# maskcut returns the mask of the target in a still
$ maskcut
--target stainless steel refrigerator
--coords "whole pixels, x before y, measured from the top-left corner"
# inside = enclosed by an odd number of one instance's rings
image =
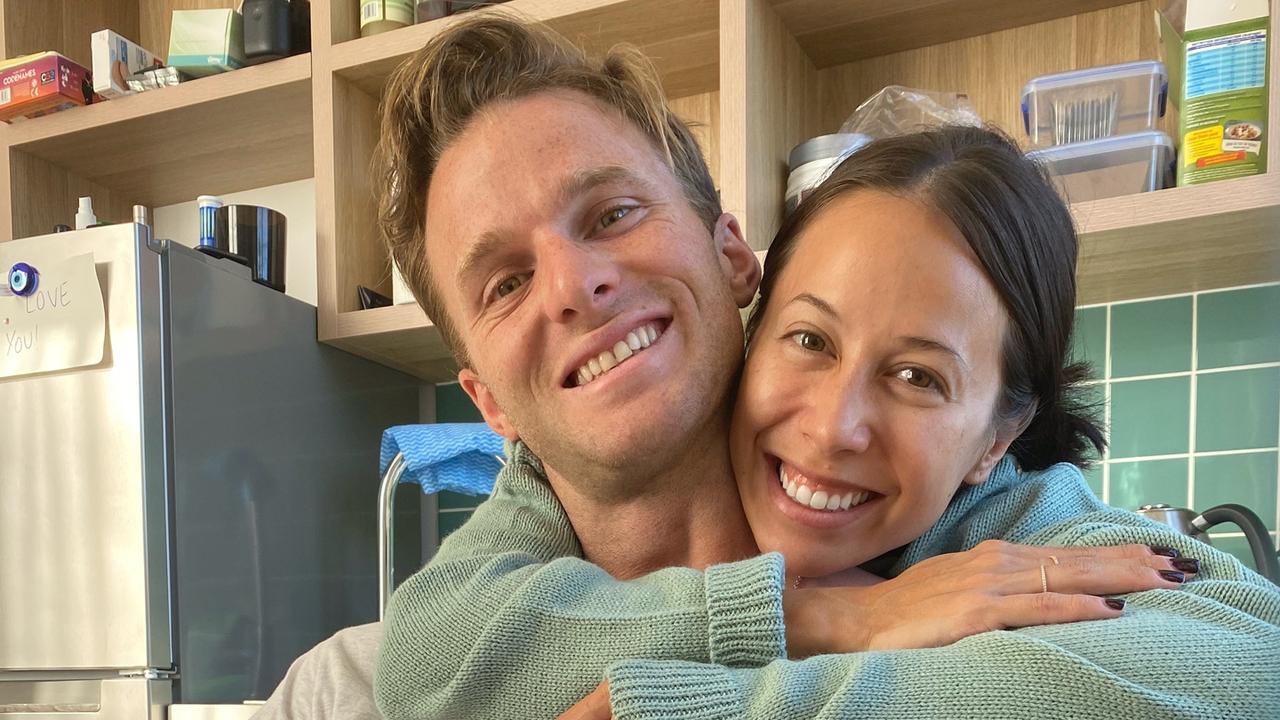
[[[371,621],[377,617],[375,519],[378,443],[383,428],[418,420],[420,381],[316,342],[316,308],[252,281],[247,268],[151,237],[147,226],[127,224],[0,243],[2,271],[23,262],[40,273],[38,293],[0,295],[0,701],[0,717],[161,719],[169,703],[232,703],[268,697],[294,657],[341,627]],[[44,325],[31,324],[32,313],[44,313]]]

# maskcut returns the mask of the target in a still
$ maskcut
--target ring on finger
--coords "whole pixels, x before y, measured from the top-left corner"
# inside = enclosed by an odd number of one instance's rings
[[[1048,586],[1046,566],[1041,562],[1040,569],[1040,576],[1042,588],[1042,593],[1048,593]]]
[[[1055,566],[1058,566],[1060,563],[1058,558],[1054,555],[1048,555],[1049,559],[1052,561]]]

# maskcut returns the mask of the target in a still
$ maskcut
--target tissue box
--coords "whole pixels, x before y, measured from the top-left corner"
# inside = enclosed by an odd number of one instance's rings
[[[33,118],[72,107],[87,105],[93,100],[88,70],[56,52],[46,52],[0,62],[0,120],[11,122],[25,118]]]
[[[169,52],[167,64],[188,75],[199,77],[241,68],[245,65],[243,42],[243,19],[239,12],[229,9],[207,10],[173,10]]]
[[[110,30],[102,30],[91,34],[91,46],[93,90],[104,98],[115,98],[134,93],[126,84],[127,78],[147,70],[162,67],[163,63],[152,53],[129,40]]]
[[[1259,174],[1266,171],[1268,96],[1268,47],[1268,0],[1238,0],[1229,3],[1218,0],[1174,0],[1157,13],[1157,21],[1170,78],[1170,100],[1178,107],[1181,154],[1177,167],[1177,184],[1181,186]]]

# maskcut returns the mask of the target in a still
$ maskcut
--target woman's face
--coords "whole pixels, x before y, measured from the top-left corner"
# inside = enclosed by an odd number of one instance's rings
[[[761,551],[782,551],[790,573],[816,578],[855,566],[916,539],[937,520],[962,482],[981,482],[1008,447],[992,420],[1000,381],[1001,346],[1007,319],[995,290],[960,232],[941,214],[915,202],[877,191],[857,190],[840,197],[822,210],[796,240],[795,254],[780,275],[767,310],[751,342],[735,411],[731,438],[734,468],[746,514]]]

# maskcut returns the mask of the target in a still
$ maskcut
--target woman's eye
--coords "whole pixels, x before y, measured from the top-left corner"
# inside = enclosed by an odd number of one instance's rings
[[[622,219],[631,212],[633,208],[621,206],[613,208],[608,211],[601,217],[600,222],[601,226],[606,228]]]
[[[517,290],[524,284],[525,278],[520,275],[514,275],[505,279],[495,287],[493,294],[495,298],[501,298],[506,296]]]
[[[825,340],[815,333],[804,331],[800,331],[792,335],[793,340],[805,350],[813,352],[823,352],[826,348]]]
[[[931,375],[919,368],[906,368],[898,372],[898,376],[910,385],[917,388],[928,389],[937,387],[937,383]]]

